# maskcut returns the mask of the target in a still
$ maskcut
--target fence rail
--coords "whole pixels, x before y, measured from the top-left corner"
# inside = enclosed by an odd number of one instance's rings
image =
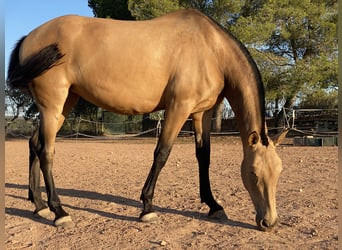
[[[129,136],[158,136],[164,121],[162,119],[156,120],[143,116],[137,116],[132,118],[132,116],[124,116],[121,120],[111,122],[108,118],[101,121],[94,121],[87,119],[79,118],[67,119],[61,129],[58,133],[57,137],[83,137],[106,136],[128,137]],[[292,136],[301,135],[314,135],[325,136],[336,135],[338,130],[338,110],[322,110],[318,109],[304,110],[295,110],[291,112],[286,112],[289,114],[284,119],[284,124],[280,127],[275,127],[275,122],[273,118],[266,118],[269,132],[283,128],[292,128],[291,132]],[[26,120],[19,118],[12,122],[7,122],[6,127],[6,137],[30,137],[36,128],[39,121],[35,120]],[[237,122],[235,118],[222,119],[221,128],[221,132],[215,133],[225,135],[234,135],[238,134]],[[192,123],[190,118],[185,123],[180,134],[193,134]]]

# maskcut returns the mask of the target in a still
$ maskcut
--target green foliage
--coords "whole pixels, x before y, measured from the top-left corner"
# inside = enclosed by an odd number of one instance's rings
[[[128,0],[128,7],[134,17],[138,20],[143,20],[150,19],[154,17],[157,17],[175,10],[179,9],[180,7],[179,3],[177,1],[163,0]]]
[[[267,98],[270,101],[283,101],[285,107],[291,107],[298,97],[304,96],[314,90],[316,91],[322,88],[337,88],[337,1],[287,0],[269,0],[267,1],[246,1],[245,6],[254,2],[259,2],[260,4],[250,8],[244,6],[245,12],[237,19],[236,24],[231,27],[231,31],[245,43],[249,48],[258,64],[262,74],[266,88]]]
[[[179,9],[186,8],[193,8],[198,9],[214,18],[216,20],[221,23],[224,23],[228,20],[233,19],[234,15],[238,13],[241,6],[240,1],[224,0],[216,0],[212,1],[202,0],[181,0],[177,1],[171,0],[128,0],[129,9],[134,17],[138,20],[144,20],[153,18]],[[228,11],[230,14],[227,16]]]
[[[310,93],[304,97],[303,96],[303,101],[300,103],[299,108],[313,108],[330,109],[334,109],[338,108],[338,91],[333,91],[329,92],[322,89],[318,89],[311,93]]]
[[[8,112],[13,111],[11,112],[13,113],[8,115],[12,116],[12,120],[14,120],[20,116],[22,112],[23,113],[25,119],[29,119],[33,117],[37,114],[38,111],[36,106],[33,101],[33,99],[29,92],[20,90],[21,89],[12,88],[6,85],[5,88],[6,100],[5,105],[7,113]]]
[[[90,0],[88,1],[88,5],[92,10],[93,8],[93,13],[95,17],[106,18],[110,18],[124,20],[132,20],[134,19],[131,14],[128,8],[127,0]]]

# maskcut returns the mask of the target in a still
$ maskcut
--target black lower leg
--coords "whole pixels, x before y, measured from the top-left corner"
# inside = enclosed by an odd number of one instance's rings
[[[166,148],[160,148],[160,150],[158,145],[157,147],[154,154],[154,161],[150,171],[143,188],[142,191],[140,198],[143,202],[143,210],[141,214],[140,213],[140,218],[145,215],[154,211],[153,208],[153,204],[152,200],[154,195],[154,191],[159,174],[161,170],[165,164],[170,153],[171,149],[170,147]]]
[[[210,145],[209,141],[203,141],[203,143],[199,144],[196,145],[196,155],[199,165],[200,192],[201,202],[204,202],[210,207],[209,216],[218,211],[223,209],[215,200],[212,194],[209,177],[210,152]]]
[[[51,211],[55,213],[55,220],[59,220],[58,219],[69,215],[65,212],[61,205],[60,200],[57,194],[51,169],[52,165],[52,155],[50,155],[46,153],[42,153],[41,160],[41,165],[47,193],[48,199],[48,205]]]
[[[39,144],[37,133],[35,133],[30,140],[29,145],[30,154],[29,159],[29,186],[28,199],[35,204],[36,210],[35,208],[35,213],[36,213],[48,207],[46,204],[43,200],[41,196],[40,181],[40,164],[38,156],[38,153],[40,149],[40,142]]]
[[[142,200],[143,204],[143,210],[139,217],[141,217],[149,213],[150,213],[154,212],[153,207],[152,200],[154,193],[154,186],[153,188],[151,187],[156,185],[152,183],[154,183],[156,182],[153,177],[156,175],[155,171],[156,167],[154,166],[152,166],[152,167],[144,185],[140,198]]]

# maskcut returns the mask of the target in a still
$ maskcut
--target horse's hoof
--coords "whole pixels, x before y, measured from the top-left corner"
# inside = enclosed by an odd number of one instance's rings
[[[63,217],[62,217],[54,221],[54,225],[57,227],[63,227],[65,228],[74,226],[73,225],[73,224],[71,216],[65,216]]]
[[[143,222],[148,223],[152,223],[158,221],[158,219],[159,219],[157,214],[154,212],[150,212],[152,213],[148,213],[140,217],[140,220]]]
[[[53,217],[53,213],[51,212],[49,208],[44,208],[44,209],[37,211],[34,212],[35,216],[41,217],[47,219],[51,219]]]
[[[219,210],[212,213],[208,215],[209,218],[215,220],[226,220],[228,219],[227,215],[226,215],[224,210],[222,209],[223,210]]]

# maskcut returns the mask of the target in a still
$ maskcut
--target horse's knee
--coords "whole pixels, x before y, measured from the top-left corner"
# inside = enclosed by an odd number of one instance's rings
[[[149,209],[152,205],[152,200],[154,192],[154,190],[159,174],[161,171],[167,160],[171,150],[170,148],[162,147],[161,148],[157,147],[154,153],[154,161],[144,185],[140,198],[144,202],[145,206],[145,211],[147,206]]]
[[[167,147],[165,146],[160,148],[159,148],[155,151],[154,156],[154,164],[156,167],[157,168],[162,168],[165,164],[169,156],[171,151],[171,147]]]

